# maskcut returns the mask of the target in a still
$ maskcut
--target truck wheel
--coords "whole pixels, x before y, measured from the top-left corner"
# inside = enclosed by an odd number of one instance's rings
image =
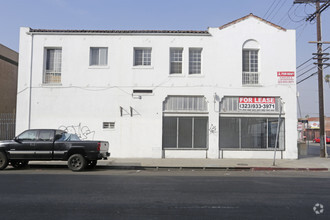
[[[10,162],[13,167],[18,169],[23,168],[27,166],[29,161],[25,160],[13,160]]]
[[[73,171],[80,171],[84,170],[87,164],[86,159],[80,154],[73,154],[73,155],[69,157],[68,161],[68,165],[69,169],[71,169]]]
[[[97,160],[91,160],[87,162],[87,168],[90,169],[94,169],[95,168],[97,164]]]
[[[8,164],[8,159],[6,155],[4,154],[6,153],[0,152],[0,170],[2,170],[6,168]]]

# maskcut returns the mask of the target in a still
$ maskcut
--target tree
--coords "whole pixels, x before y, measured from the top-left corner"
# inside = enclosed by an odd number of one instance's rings
[[[329,84],[329,88],[330,86],[330,75],[328,74],[327,74],[324,79],[325,79],[325,82]]]

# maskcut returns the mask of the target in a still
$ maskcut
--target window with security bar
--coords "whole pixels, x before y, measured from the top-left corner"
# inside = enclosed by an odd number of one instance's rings
[[[108,64],[108,48],[106,47],[91,47],[90,50],[90,66],[107,66]]]
[[[43,77],[43,83],[46,84],[60,84],[61,82],[61,74],[62,54],[62,49],[60,48],[49,48],[45,50],[46,54],[46,62],[45,67],[46,65],[45,71]]]
[[[183,49],[181,48],[171,48],[170,51],[170,74],[182,74],[182,59]]]
[[[201,60],[202,48],[189,48],[189,73],[190,75],[197,74],[201,74]]]
[[[242,63],[243,61],[242,84],[244,85],[257,85],[260,83],[258,65],[258,50],[250,50],[244,49],[243,52]]]
[[[150,48],[134,48],[134,66],[151,66],[151,53],[152,49]]]
[[[204,96],[168,96],[165,100],[163,104],[163,111],[165,112],[180,113],[184,112],[203,113],[207,113],[208,111],[208,106],[206,100]]]

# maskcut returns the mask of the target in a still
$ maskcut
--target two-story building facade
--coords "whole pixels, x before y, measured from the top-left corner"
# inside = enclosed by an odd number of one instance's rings
[[[206,31],[157,31],[91,30],[53,30],[21,28],[20,35],[20,58],[17,106],[17,133],[29,128],[61,128],[79,134],[82,138],[106,140],[110,142],[110,151],[113,157],[181,158],[273,158],[275,143],[277,143],[277,158],[297,158],[297,132],[295,64],[295,31],[285,29],[251,14],[220,27],[210,28]]]

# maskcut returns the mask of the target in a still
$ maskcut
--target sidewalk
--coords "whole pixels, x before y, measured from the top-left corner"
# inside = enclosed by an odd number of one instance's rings
[[[98,160],[98,167],[104,169],[130,169],[134,170],[155,169],[191,169],[214,170],[244,170],[259,171],[272,170],[277,171],[286,170],[309,171],[330,171],[330,158],[323,158],[315,157],[303,158],[295,160],[281,159],[277,159],[275,162],[275,166],[273,166],[273,159],[167,159],[139,158],[110,158],[107,160]],[[30,161],[29,165],[56,165],[67,166],[67,161]]]
[[[273,159],[162,159],[140,158],[110,158],[107,160],[98,161],[98,165],[107,167],[111,169],[140,169],[155,168],[153,169],[172,168],[184,169],[186,168],[218,170],[216,169],[225,170],[297,170],[320,171],[330,171],[330,158],[309,157],[311,158],[303,158],[296,160],[279,159],[275,161],[275,166],[273,166]]]

